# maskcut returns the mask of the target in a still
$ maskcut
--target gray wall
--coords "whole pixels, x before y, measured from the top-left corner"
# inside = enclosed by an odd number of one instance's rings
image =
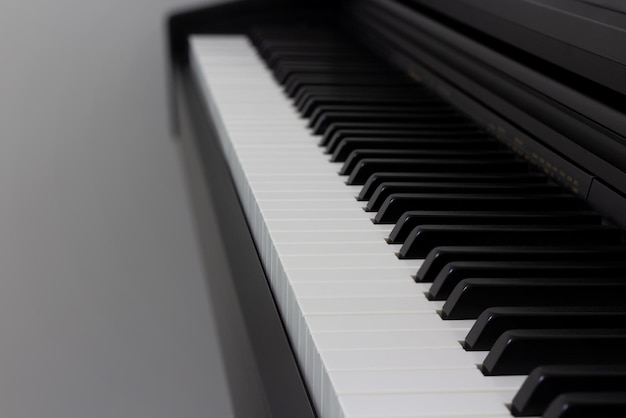
[[[162,19],[167,9],[194,2],[186,0],[65,0],[32,2],[5,0],[0,7],[0,417],[24,418],[133,417],[229,417],[233,412],[223,385],[223,372],[213,335],[213,328],[177,147],[168,136],[165,99]]]

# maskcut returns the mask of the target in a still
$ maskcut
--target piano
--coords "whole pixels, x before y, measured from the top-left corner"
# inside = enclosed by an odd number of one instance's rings
[[[626,150],[626,15],[620,2],[595,0],[448,0],[343,0],[339,1],[243,1],[177,12],[167,18],[172,126],[180,140],[191,189],[228,379],[236,416],[376,418],[389,417],[626,417]]]

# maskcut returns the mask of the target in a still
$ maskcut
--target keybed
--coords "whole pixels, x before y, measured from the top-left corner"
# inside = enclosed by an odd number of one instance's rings
[[[298,116],[247,40],[242,37],[196,37],[192,42],[195,71],[204,86],[204,95],[215,112],[213,120],[225,134],[220,137],[231,167],[240,196],[288,332],[318,411],[325,417],[364,417],[415,416],[428,405],[425,416],[471,416],[464,398],[470,398],[482,416],[509,416],[504,403],[510,401],[523,379],[509,376],[505,386],[492,393],[495,382],[481,388],[480,383],[488,380],[475,368],[485,355],[465,352],[459,343],[471,325],[471,321],[462,321],[456,325],[442,321],[436,312],[443,304],[426,300],[423,293],[428,286],[416,284],[411,278],[421,264],[421,260],[399,260],[395,255],[400,246],[385,243],[392,225],[375,225],[355,197],[361,188],[344,185],[345,178],[336,174],[342,164],[332,163],[317,145],[319,138],[308,133],[306,122]],[[430,387],[424,379],[407,386],[400,384],[423,371],[430,377],[438,376],[439,382]],[[456,370],[465,376],[465,386],[460,379],[456,385],[460,393],[456,394],[446,383]],[[467,391],[478,393],[478,399],[469,395]],[[297,187],[304,182],[306,191]],[[374,314],[378,319],[370,322]]]

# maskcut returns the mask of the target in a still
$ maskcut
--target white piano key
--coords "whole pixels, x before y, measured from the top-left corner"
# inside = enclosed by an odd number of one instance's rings
[[[372,281],[368,281],[360,283],[358,281],[352,282],[349,281],[345,282],[329,281],[325,282],[296,282],[291,283],[297,298],[326,297],[387,297],[394,296],[415,295],[415,306],[427,306],[428,301],[424,299],[421,287],[416,285],[408,280],[385,280],[376,282]]]
[[[273,232],[304,231],[314,231],[327,230],[332,231],[336,230],[355,231],[370,231],[373,227],[370,220],[365,217],[364,218],[340,219],[336,220],[328,219],[296,219],[266,220],[266,224],[269,230]],[[378,230],[389,235],[392,229],[393,225],[384,225],[386,226]],[[379,249],[386,250],[385,253],[390,254],[391,252],[389,247],[380,246]],[[380,244],[386,244],[382,239]]]
[[[322,219],[337,220],[364,219],[371,220],[372,214],[364,211],[359,211],[355,212],[354,209],[322,210],[312,210],[308,209],[298,210],[263,210],[263,216],[266,221],[279,220],[306,219]],[[392,228],[392,225],[387,225],[388,228]]]
[[[321,181],[313,182],[311,181],[298,184],[294,182],[284,182],[280,183],[264,182],[260,181],[251,183],[250,186],[256,191],[317,191],[340,190],[349,191],[348,196],[357,196],[361,189],[361,186],[349,186],[340,183],[333,179],[333,181]]]
[[[437,308],[430,306],[421,309],[415,305],[415,301],[414,296],[376,297],[325,298],[302,298],[297,301],[302,313],[308,317],[312,318],[316,315],[364,315],[375,314],[376,316],[398,314],[402,313],[421,314],[432,314]]]
[[[334,269],[351,268],[394,268],[398,267],[398,260],[396,256],[392,254],[355,254],[325,255],[308,254],[306,255],[286,255],[281,258],[283,265],[287,270],[294,269],[315,269],[323,265],[325,269],[328,268]]]
[[[263,173],[248,177],[252,186],[260,183],[275,182],[294,183],[296,184],[301,182],[336,181],[338,176],[334,173],[318,173],[311,175],[308,174],[294,173],[288,177],[271,174],[261,174]]]
[[[362,331],[327,331],[313,332],[312,335],[317,348],[321,351],[341,350],[346,351],[357,350],[404,349],[417,348],[421,349],[432,348],[460,348],[459,341],[463,340],[468,331],[463,329],[440,329],[436,330],[406,330]]]
[[[313,231],[305,233],[297,232],[276,232],[272,234],[273,241],[278,244],[283,243],[348,243],[379,242],[388,237],[388,233],[379,230],[367,231]],[[271,206],[279,206],[277,205],[268,205]]]
[[[237,133],[237,141],[229,144],[235,148],[247,147],[252,145],[267,144],[273,146],[283,144],[287,142],[294,144],[301,144],[314,145],[320,140],[305,132],[296,132],[292,129],[286,130],[282,130],[277,127],[272,135],[266,135],[268,134],[258,130],[245,130],[240,128],[239,130],[231,129]]]
[[[508,411],[506,405],[515,394],[515,390],[508,391],[455,393],[446,392],[436,393],[409,393],[354,395],[339,395],[339,401],[345,412],[346,417],[355,418],[410,417],[431,414],[436,411],[439,416],[446,417],[456,416],[460,417],[473,416],[480,417],[490,414],[498,414],[505,415]]]
[[[283,200],[288,199],[294,201],[302,200],[305,201],[310,201],[313,199],[321,201],[322,200],[335,200],[339,199],[344,200],[355,199],[354,193],[350,190],[322,190],[320,191],[311,190],[307,191],[254,191],[255,196],[259,201],[276,200]]]
[[[412,393],[457,392],[486,391],[515,391],[523,382],[526,376],[500,376],[486,377],[476,368],[468,368],[464,369],[410,370],[390,370],[336,371],[329,373],[331,383],[339,395],[361,394],[379,394],[399,392]]]
[[[287,177],[290,173],[301,172],[305,173],[311,171],[319,171],[323,172],[323,169],[327,169],[327,162],[320,159],[321,160],[292,161],[285,161],[278,164],[277,160],[271,161],[251,161],[246,166],[246,171],[252,174],[256,172],[263,172],[267,174],[272,173],[284,173]],[[340,167],[336,167],[338,172]]]
[[[237,153],[240,161],[245,164],[251,164],[255,162],[269,162],[281,164],[286,163],[282,160],[289,159],[289,163],[294,162],[299,163],[303,161],[307,161],[324,162],[324,159],[318,155],[302,153],[307,148],[301,149],[289,149],[291,150],[281,149],[283,144],[272,144],[272,147],[279,148],[277,149],[266,148],[262,151],[258,149],[243,148],[239,149]],[[309,149],[311,144],[301,144],[308,147]]]
[[[460,330],[464,332],[463,339],[475,321],[458,320],[450,321],[442,321],[439,315],[433,310],[432,312],[420,314],[413,313],[401,314],[396,313],[392,314],[378,314],[374,315],[370,314],[310,314],[306,315],[307,324],[312,333],[325,332],[368,331],[402,331],[435,330],[449,329]]]
[[[393,266],[393,268],[378,267],[368,268],[361,267],[346,269],[332,269],[323,267],[321,268],[309,269],[295,268],[287,269],[289,274],[289,279],[291,283],[306,282],[325,282],[350,281],[354,284],[356,282],[375,281],[380,282],[382,278],[386,278],[404,282],[410,275],[415,273],[419,267],[401,266]],[[421,263],[419,260],[414,260],[416,265]]]
[[[457,348],[437,349],[414,349],[378,350],[354,350],[350,351],[336,350],[325,351],[320,353],[328,372],[339,371],[370,370],[426,370],[472,368],[483,361],[485,356],[485,352],[467,352]]]
[[[312,209],[321,210],[351,209],[356,210],[362,210],[362,202],[358,202],[353,199],[338,199],[327,199],[323,200],[313,199],[304,199],[296,200],[282,199],[260,200],[257,201],[262,210],[271,209],[294,210]],[[271,170],[275,172],[279,170]]]
[[[324,255],[345,254],[346,246],[342,244],[328,243],[318,244],[320,243],[291,243],[289,244],[277,244],[276,249],[280,255],[312,255],[310,254]],[[381,242],[374,242],[370,243],[354,243],[348,248],[356,254],[389,254],[389,245]],[[396,245],[396,249],[400,246]],[[329,220],[334,222],[334,219]]]
[[[295,158],[302,159],[306,158],[313,159],[319,159],[319,156],[311,155],[310,152],[310,144],[303,143],[294,148],[286,149],[284,144],[275,144],[260,149],[258,148],[254,148],[250,145],[244,146],[240,146],[237,150],[238,159],[242,162],[247,162],[257,160],[267,160],[271,159],[275,161],[279,161],[285,158]],[[328,183],[330,185],[339,186],[335,178],[334,180]]]

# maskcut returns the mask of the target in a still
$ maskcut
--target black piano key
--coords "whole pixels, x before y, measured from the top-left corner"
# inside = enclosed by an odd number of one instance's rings
[[[558,212],[496,212],[492,211],[480,212],[444,211],[411,211],[404,213],[391,231],[388,242],[392,244],[402,244],[415,227],[423,225],[589,225],[600,224],[602,219],[597,213],[584,211]],[[373,200],[373,197],[368,204]]]
[[[536,226],[522,225],[423,225],[415,228],[406,239],[399,252],[400,258],[425,258],[432,249],[441,246],[522,246],[526,245],[549,246],[590,246],[597,245],[602,246],[619,245],[621,241],[621,231],[615,227],[600,225],[540,225]],[[473,265],[477,266],[482,261],[458,261],[468,268]],[[491,267],[502,266],[508,262],[486,261]],[[519,267],[532,262],[521,262],[516,262]],[[462,272],[461,268],[458,274]]]
[[[327,51],[344,50],[359,51],[367,53],[367,50],[345,39],[344,35],[334,32],[327,32],[325,33],[319,32],[315,34],[308,34],[304,36],[284,34],[283,36],[273,36],[260,39],[258,48],[263,48],[263,51],[259,51],[260,55],[264,58],[275,52],[288,53],[298,53],[304,51]]]
[[[310,26],[288,25],[269,25],[255,24],[249,28],[248,33],[253,44],[258,48],[264,45],[272,46],[276,44],[281,45],[286,43],[307,45],[308,42],[347,42],[345,35],[338,31],[324,26],[314,27]],[[354,43],[350,42],[351,46]]]
[[[309,75],[291,79],[283,85],[285,92],[289,97],[293,97],[301,88],[310,86],[335,85],[339,85],[364,86],[368,85],[385,86],[414,86],[414,82],[404,77],[394,76],[390,75],[387,77],[379,77],[369,74],[320,74],[316,75]]]
[[[306,107],[306,103],[301,103],[302,100],[317,100],[321,98],[347,98],[354,97],[375,99],[396,98],[412,98],[411,103],[401,103],[397,106],[409,106],[409,113],[412,108],[417,108],[417,112],[433,113],[442,112],[464,115],[424,87],[409,82],[400,84],[399,80],[394,83],[373,83],[368,85],[346,84],[301,86],[292,99],[293,103],[296,107]],[[340,103],[330,103],[329,106],[340,106],[336,111],[343,112],[355,111],[355,109]],[[350,76],[355,80],[357,76],[366,77],[381,77],[377,74],[347,74],[343,76]],[[383,113],[396,113],[380,104],[368,104],[372,108],[382,108]],[[356,104],[367,105],[367,101]],[[389,74],[385,77],[390,80]],[[315,103],[316,109],[319,104]]]
[[[400,159],[370,158],[361,160],[352,172],[347,180],[347,184],[354,185],[364,185],[371,175],[378,172],[421,173],[442,174],[451,172],[457,174],[463,173],[472,174],[483,174],[491,172],[500,173],[525,173],[529,170],[526,162],[519,160],[481,160],[477,159],[471,160],[442,160]]]
[[[342,42],[347,42],[346,35],[336,29],[325,26],[305,26],[297,24],[292,25],[258,24],[258,23],[251,26],[248,31],[250,38],[255,45],[262,43],[271,43],[287,41],[294,43],[303,43],[311,41]]]
[[[436,99],[407,96],[399,97],[365,97],[357,95],[348,97],[339,97],[330,95],[311,98],[299,111],[303,117],[309,117],[319,106],[340,105],[344,106],[353,105],[369,105],[378,106],[385,105],[398,106],[412,104],[416,104],[439,103]]]
[[[327,50],[350,49],[354,49],[354,45],[336,36],[332,37],[327,36],[305,39],[290,39],[286,38],[280,39],[270,39],[257,37],[250,32],[252,43],[255,44],[260,56],[265,59],[275,51],[289,52],[290,51],[299,51],[303,49],[316,50]]]
[[[266,39],[267,40],[262,40],[256,45],[260,56],[265,60],[277,53],[283,54],[296,53],[304,49],[317,52],[329,51],[354,50],[354,46],[344,41],[328,39],[314,39],[297,41],[284,39],[271,41]]]
[[[439,126],[435,128],[420,127],[409,129],[401,129],[392,131],[381,129],[357,129],[340,129],[330,138],[323,138],[323,144],[319,144],[325,147],[326,153],[333,154],[338,147],[342,144],[344,140],[368,138],[378,139],[383,138],[396,139],[407,138],[405,139],[434,140],[473,139],[481,139],[493,142],[485,138],[485,132],[475,127],[464,126],[462,130],[454,126]]]
[[[506,194],[519,193],[531,193],[536,194],[553,193],[557,193],[561,191],[560,187],[553,183],[535,184],[529,184],[519,183],[515,184],[471,183],[428,183],[391,182],[387,183],[382,183],[376,190],[369,200],[366,206],[366,211],[378,211],[384,202],[391,194],[404,193],[460,193],[493,194],[502,193]],[[470,225],[474,223],[470,221],[465,224]],[[447,224],[444,222],[437,222],[437,224]]]
[[[288,50],[309,48],[318,49],[348,47],[354,46],[337,35],[328,35],[304,38],[299,39],[291,37],[284,37],[280,38],[274,37],[270,38],[265,35],[258,34],[250,30],[249,35],[250,39],[259,52],[259,55],[264,58],[276,50],[281,50],[288,51]]]
[[[571,194],[550,194],[546,195],[538,194],[444,194],[400,194],[389,195],[374,218],[376,223],[396,223],[404,213],[419,208],[423,210],[434,210],[485,211],[489,210],[504,211],[519,211],[576,210],[580,204]]]
[[[338,98],[347,97],[378,98],[395,97],[399,98],[408,97],[415,99],[415,104],[422,102],[441,105],[440,100],[422,87],[415,85],[408,86],[404,85],[394,85],[376,84],[370,85],[338,84],[318,85],[302,86],[294,95],[292,99],[293,104],[297,107],[302,106],[304,101],[320,97],[334,97]],[[449,107],[445,109],[449,112],[453,112],[454,108]],[[289,83],[295,83],[291,79]]]
[[[604,261],[619,261],[626,260],[626,248],[615,246],[606,247],[602,246],[593,247],[587,246],[574,247],[570,246],[561,248],[555,247],[529,246],[466,246],[462,247],[448,246],[434,248],[427,256],[416,274],[416,281],[432,282],[446,264],[455,261],[537,261],[541,262],[550,261],[574,261],[581,260]],[[576,216],[573,217],[573,224],[600,224],[602,218],[594,212],[578,212],[571,212],[572,215],[590,214],[591,218],[589,222],[582,218],[580,222],[576,222]],[[564,219],[564,214],[559,218]]]
[[[448,150],[452,151],[469,150],[491,150],[498,149],[497,143],[484,139],[462,138],[463,139],[451,138],[413,138],[344,138],[340,140],[331,157],[331,161],[336,162],[344,162],[353,151],[368,149],[381,149],[392,150],[396,149],[415,150]]]
[[[350,41],[342,32],[325,27],[302,27],[294,26],[290,27],[284,26],[269,26],[255,25],[249,29],[248,34],[250,39],[257,49],[266,49],[270,50],[284,48],[291,48],[295,47],[304,48],[318,48],[331,47],[337,45],[345,45],[354,48],[360,48],[360,46]]]
[[[414,88],[410,89],[399,87],[394,87],[340,86],[313,86],[302,88],[293,98],[293,103],[296,108],[300,110],[304,108],[311,100],[322,97],[335,97],[339,98],[348,97],[361,97],[366,99],[387,98],[413,98],[420,97],[419,90]],[[423,96],[422,98],[429,98],[429,96]]]
[[[547,177],[540,173],[433,173],[408,173],[378,172],[372,174],[365,183],[358,196],[358,200],[364,201],[369,200],[379,185],[385,182],[436,182],[459,183],[494,183],[492,184],[525,183],[541,184],[547,182]]]
[[[282,61],[290,61],[295,62],[310,63],[314,64],[328,60],[338,60],[341,62],[352,62],[352,60],[359,60],[376,61],[376,59],[362,50],[355,48],[349,49],[337,44],[331,44],[322,48],[318,47],[313,47],[305,49],[295,50],[291,48],[275,48],[264,53],[265,64],[272,69],[278,63]]]
[[[345,64],[329,63],[320,62],[314,65],[310,64],[294,63],[282,63],[279,68],[275,68],[273,72],[276,79],[280,84],[284,84],[294,78],[311,75],[330,74],[363,74],[378,75],[385,78],[389,73],[389,69],[382,65],[376,64],[364,66],[363,64],[358,62]]]
[[[364,59],[344,60],[337,58],[335,59],[321,59],[314,63],[309,63],[298,61],[293,61],[283,60],[275,65],[271,70],[275,78],[281,82],[281,84],[293,77],[297,77],[303,74],[340,73],[354,73],[358,74],[365,73],[374,73],[378,71],[381,76],[385,76],[389,73],[380,62],[375,62],[369,59]]]
[[[557,397],[549,406],[544,413],[543,418],[589,418],[593,417],[610,418],[621,418],[626,416],[626,391],[618,392],[611,391],[602,393],[588,392],[578,392],[566,393]]]
[[[623,279],[603,278],[599,279],[553,278],[521,279],[474,278],[462,280],[454,289],[443,306],[441,313],[443,319],[476,319],[486,308],[502,306],[514,307],[535,306],[580,306],[603,307],[617,307],[622,306],[626,297],[626,283]]]
[[[363,112],[390,113],[389,114],[397,113],[444,112],[450,110],[449,106],[432,101],[426,104],[415,103],[400,105],[393,105],[387,106],[363,104],[341,105],[325,105],[316,107],[316,110],[309,116],[310,126],[317,124],[320,118],[327,113],[340,113]]]
[[[353,60],[372,62],[372,57],[360,50],[328,46],[323,49],[302,49],[297,51],[291,50],[279,50],[275,49],[265,55],[265,61],[267,66],[272,68],[282,61],[304,62],[311,63],[317,63],[321,61],[332,60],[338,60],[341,62],[353,62]]]
[[[304,26],[296,24],[292,25],[254,24],[248,30],[249,36],[255,45],[268,43],[270,44],[287,42],[294,43],[303,43],[315,41],[320,42],[348,42],[348,38],[340,31],[334,28],[330,28],[327,26]]]
[[[326,129],[319,143],[320,146],[325,146],[336,137],[341,137],[345,131],[349,131],[358,129],[363,130],[386,131],[388,135],[393,136],[394,132],[398,131],[417,130],[429,131],[438,130],[442,130],[442,132],[449,132],[453,131],[460,132],[473,131],[475,127],[472,123],[468,123],[457,120],[455,123],[445,123],[445,121],[429,121],[427,120],[420,122],[418,118],[418,122],[371,122],[354,123],[348,122],[336,122],[329,125]]]
[[[349,176],[362,160],[374,158],[389,159],[397,158],[400,159],[445,159],[452,160],[456,159],[461,160],[479,159],[483,160],[487,159],[498,160],[512,160],[516,158],[515,154],[508,150],[448,150],[434,149],[430,150],[392,149],[358,149],[351,152],[338,173]]]
[[[388,72],[379,63],[370,61],[366,59],[356,59],[342,62],[340,58],[332,59],[321,59],[317,62],[309,62],[282,60],[270,68],[275,79],[283,85],[306,76],[325,75],[341,74],[346,75],[370,75],[384,77],[388,77]],[[317,86],[311,86],[312,89]]]
[[[556,397],[565,393],[580,392],[596,393],[610,391],[626,391],[626,365],[622,364],[607,365],[582,365],[542,366],[533,370],[526,379],[513,399],[511,406],[511,411],[514,416],[539,416],[543,414]]]
[[[497,339],[506,331],[514,329],[552,329],[565,328],[570,329],[583,328],[593,328],[599,326],[606,328],[618,328],[626,325],[626,307],[613,309],[598,307],[594,308],[590,307],[496,307],[486,309],[478,318],[464,340],[463,346],[467,351],[490,350]]]
[[[263,50],[259,50],[259,54],[266,62],[273,61],[279,57],[285,57],[293,55],[300,54],[304,51],[308,52],[311,59],[306,60],[315,62],[315,58],[323,53],[336,54],[340,52],[347,53],[358,53],[363,54],[363,51],[358,49],[346,42],[326,42],[320,40],[302,45],[297,42],[291,42],[287,43],[283,42],[272,45],[266,45]],[[303,60],[308,57],[302,57]]]
[[[403,123],[426,122],[451,123],[467,121],[467,118],[453,111],[421,112],[399,113],[371,112],[363,111],[358,112],[328,112],[318,118],[317,122],[310,125],[314,134],[319,135],[323,135],[331,125],[337,123]]]
[[[336,56],[321,56],[314,60],[297,59],[298,57],[291,58],[286,57],[276,62],[269,68],[276,75],[281,74],[285,71],[300,70],[315,70],[324,69],[324,72],[333,73],[342,69],[352,69],[356,73],[366,72],[371,69],[380,68],[384,70],[384,75],[388,74],[388,69],[380,61],[369,56],[348,57]]]
[[[486,357],[481,367],[481,371],[487,376],[528,374],[535,368],[542,365],[599,364],[623,363],[626,350],[626,329],[567,329],[513,330],[507,331],[500,336]]]
[[[428,291],[427,296],[430,300],[445,300],[460,281],[469,278],[540,278],[544,277],[581,278],[626,277],[626,266],[625,262],[612,263],[588,261],[556,262],[516,261],[456,261],[447,264],[436,277]],[[593,232],[591,238],[581,237],[579,241],[583,241],[587,244],[593,244]],[[571,240],[566,233],[562,238],[561,245],[567,245]],[[548,232],[544,235],[551,236],[559,234],[559,232]],[[543,237],[542,243],[546,245],[552,244]],[[574,234],[583,235],[588,231],[580,231]]]
[[[358,65],[350,65],[334,66],[326,64],[310,65],[296,64],[288,66],[280,70],[276,70],[272,73],[276,79],[284,84],[297,80],[303,77],[324,75],[328,76],[337,74],[349,76],[356,75],[369,75],[383,77],[387,77],[389,73],[384,67],[375,65],[365,68]]]
[[[347,98],[358,97],[369,100],[384,99],[393,99],[410,98],[414,100],[419,99],[431,99],[428,95],[421,96],[417,88],[409,89],[398,87],[370,87],[348,86],[323,86],[317,87],[316,86],[301,89],[293,98],[293,103],[296,109],[301,111],[317,99],[334,97],[337,98]]]

